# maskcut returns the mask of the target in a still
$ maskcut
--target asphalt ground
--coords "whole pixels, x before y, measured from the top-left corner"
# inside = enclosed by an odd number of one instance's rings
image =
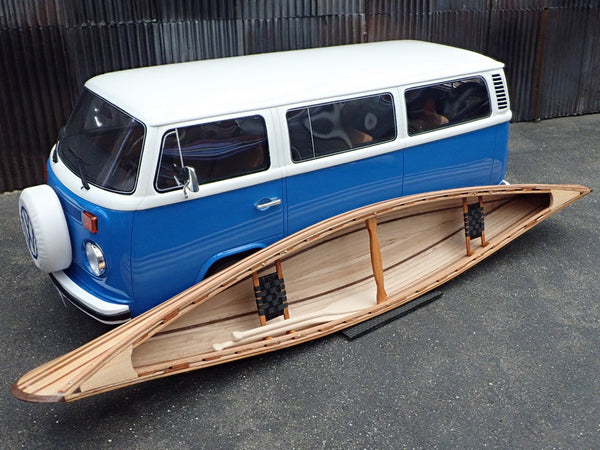
[[[38,272],[28,255],[17,217],[18,192],[0,195],[0,300],[2,323],[0,337],[0,448],[9,448],[279,448],[541,448],[600,448],[600,308],[598,298],[600,257],[599,236],[600,114],[511,125],[510,158],[507,177],[510,182],[581,183],[597,191],[557,214],[442,288],[443,298],[351,342],[339,334],[293,348],[237,362],[150,382],[67,404],[32,404],[18,401],[10,394],[10,387],[23,373],[92,339],[108,329],[62,303],[47,277]]]

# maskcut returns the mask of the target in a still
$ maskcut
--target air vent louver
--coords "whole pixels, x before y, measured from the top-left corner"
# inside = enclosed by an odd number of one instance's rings
[[[492,77],[494,85],[498,107],[500,110],[508,108],[508,100],[507,93],[505,88],[504,83],[500,74],[493,74]]]

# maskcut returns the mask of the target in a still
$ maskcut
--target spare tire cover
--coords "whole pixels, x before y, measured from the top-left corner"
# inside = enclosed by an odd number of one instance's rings
[[[23,189],[19,199],[19,215],[23,231],[29,251],[36,265],[42,272],[49,273],[63,270],[71,266],[72,251],[66,219],[60,202],[54,190],[49,185],[39,185]]]

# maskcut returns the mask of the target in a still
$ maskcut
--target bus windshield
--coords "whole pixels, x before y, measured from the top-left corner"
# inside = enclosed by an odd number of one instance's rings
[[[81,96],[66,126],[61,131],[57,148],[58,156],[71,171],[81,178],[83,187],[89,190],[89,184],[111,191],[125,194],[132,193],[135,189],[145,133],[145,128],[141,123],[86,89]]]

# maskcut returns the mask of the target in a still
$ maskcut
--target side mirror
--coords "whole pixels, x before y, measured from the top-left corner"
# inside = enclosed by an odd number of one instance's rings
[[[197,176],[194,168],[186,165],[183,169],[184,175],[184,184],[183,189],[185,197],[188,198],[188,192],[197,193],[199,190],[199,184]]]

